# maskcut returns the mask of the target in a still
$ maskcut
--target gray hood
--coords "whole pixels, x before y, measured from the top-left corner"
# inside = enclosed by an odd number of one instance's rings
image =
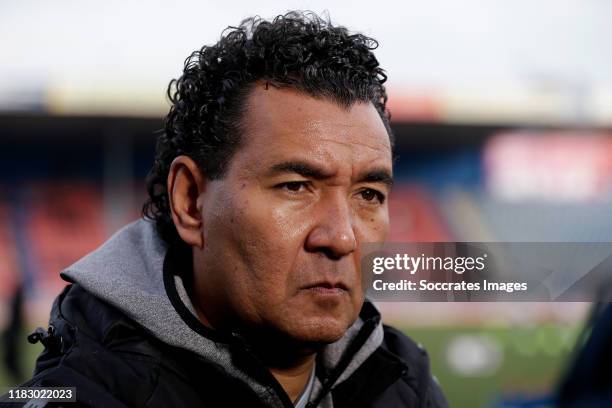
[[[217,343],[193,330],[181,317],[169,299],[164,283],[163,268],[167,247],[157,234],[153,222],[146,220],[139,220],[121,229],[99,248],[63,271],[60,275],[66,280],[80,284],[86,290],[115,307],[148,330],[151,334],[167,344],[189,350],[223,367],[231,377],[235,377],[246,383],[270,406],[283,406],[282,402],[269,387],[259,383],[234,366],[227,346],[222,343]],[[381,344],[383,337],[382,323],[378,325],[360,349],[353,357],[350,363],[338,378],[336,385],[347,379],[374,351]],[[327,369],[332,369],[340,360],[349,343],[356,335],[364,322],[359,318],[340,340],[325,347],[319,359]],[[185,306],[193,313],[193,308],[180,278],[175,276],[175,282],[178,294]],[[311,399],[316,397],[322,386],[317,379]],[[329,395],[321,401],[320,406],[332,407]]]

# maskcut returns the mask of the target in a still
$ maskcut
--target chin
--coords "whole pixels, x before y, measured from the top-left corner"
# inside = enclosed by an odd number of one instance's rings
[[[354,321],[349,321],[349,319],[336,319],[328,317],[318,317],[320,318],[302,319],[295,319],[298,321],[302,320],[299,327],[293,327],[289,334],[296,341],[305,343],[324,344],[332,343],[342,338]]]

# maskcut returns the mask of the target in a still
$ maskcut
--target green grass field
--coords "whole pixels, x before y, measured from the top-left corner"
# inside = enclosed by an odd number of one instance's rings
[[[451,407],[490,407],[502,396],[522,396],[531,398],[551,394],[554,390],[572,357],[574,346],[580,333],[579,328],[553,325],[542,325],[526,328],[443,328],[413,329],[405,330],[411,337],[425,346],[430,354],[432,371],[439,381],[449,401]],[[467,336],[486,339],[496,344],[500,353],[499,364],[495,370],[479,375],[467,375],[458,373],[449,363],[447,356],[449,345],[460,336]]]
[[[22,349],[21,358],[21,364],[24,369],[24,373],[27,375],[31,374],[33,371],[35,360],[39,353],[43,350],[43,346],[39,343],[33,345],[27,342],[27,337],[34,329],[22,333],[21,337],[22,340],[21,345]],[[15,385],[22,381],[16,382],[9,374],[3,364],[0,364],[0,387],[9,387]],[[4,354],[4,350],[0,350],[3,356]],[[20,380],[25,380],[25,378]]]

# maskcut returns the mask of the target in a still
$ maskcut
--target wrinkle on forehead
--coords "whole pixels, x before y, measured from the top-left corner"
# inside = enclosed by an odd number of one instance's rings
[[[389,136],[378,112],[371,103],[357,102],[348,108],[340,107],[332,101],[316,98],[288,89],[273,89],[266,91],[256,88],[249,97],[248,109],[245,116],[247,133],[243,149],[250,151],[250,159],[256,158],[259,163],[278,159],[273,157],[300,154],[323,161],[339,161],[354,164],[358,162],[385,161],[391,166],[391,146]]]
[[[371,134],[373,129],[364,129],[364,123],[356,123],[352,121],[329,121],[312,119],[305,122],[303,129],[303,134],[313,138],[317,138],[322,142],[328,142],[350,146],[355,144],[377,150],[391,150],[389,137],[385,128],[383,126],[384,137],[375,134]],[[365,137],[356,135],[365,132],[371,133]],[[337,138],[331,138],[330,135],[337,135]],[[376,129],[377,132],[382,129]]]
[[[319,135],[311,135],[311,137],[297,139],[293,138],[288,138],[272,142],[265,149],[261,149],[257,154],[258,158],[263,159],[268,158],[274,160],[275,156],[285,157],[288,152],[291,157],[307,156],[303,158],[315,159],[323,164],[330,164],[336,161],[343,163],[355,163],[361,161],[366,163],[379,162],[382,164],[387,161],[391,164],[391,150],[389,145],[382,142],[376,144],[365,143],[360,140],[339,140],[335,138]],[[276,148],[279,144],[281,146],[277,151]]]

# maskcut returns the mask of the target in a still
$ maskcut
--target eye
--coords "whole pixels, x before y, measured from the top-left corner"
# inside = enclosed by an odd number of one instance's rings
[[[369,202],[373,201],[375,199],[379,200],[377,201],[382,204],[385,200],[385,196],[383,194],[376,190],[368,188],[365,189],[361,191],[360,192],[361,198]]]
[[[293,182],[288,182],[279,184],[278,187],[293,192],[298,192],[302,190],[302,188],[306,188],[306,182],[300,181],[291,181]]]

